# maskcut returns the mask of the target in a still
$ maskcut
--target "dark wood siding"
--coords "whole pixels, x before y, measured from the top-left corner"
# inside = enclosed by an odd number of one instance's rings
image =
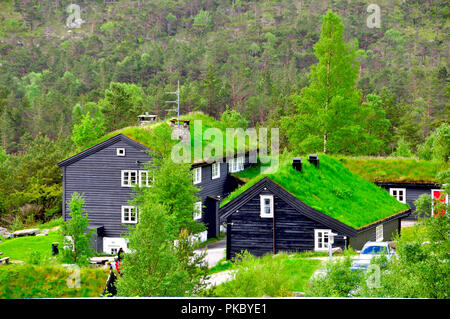
[[[88,214],[90,221],[90,226],[104,226],[104,237],[118,237],[127,231],[127,226],[121,224],[121,205],[127,205],[131,198],[132,188],[126,187],[121,187],[121,170],[138,170],[143,167],[143,163],[150,161],[151,157],[143,151],[122,141],[120,141],[69,165],[64,168],[64,196],[66,202],[70,200],[72,193],[76,192],[84,194],[85,204],[85,210]],[[116,155],[116,148],[125,148],[126,156],[122,157]],[[68,207],[67,203],[63,206],[65,218]],[[138,160],[142,164],[137,164]]]
[[[362,231],[356,236],[350,238],[350,245],[353,249],[357,250],[361,250],[364,245],[367,241],[376,241],[376,227],[374,227],[363,231]],[[390,241],[394,239],[395,234],[398,234],[400,219],[394,219],[394,220],[387,222],[383,224],[383,241]]]
[[[256,256],[274,252],[274,237],[273,226],[275,223],[275,253],[282,251],[294,252],[295,251],[309,251],[314,250],[314,229],[330,229],[329,227],[312,220],[299,212],[276,195],[268,191],[263,191],[251,199],[236,212],[227,218],[229,242],[228,250],[230,251],[228,257],[233,258],[235,254],[245,250]],[[260,195],[262,194],[270,194],[274,195],[274,218],[260,218]],[[336,239],[333,247],[345,247],[345,242],[341,235],[341,239]]]
[[[194,185],[200,189],[199,193],[199,197],[201,198],[203,205],[205,205],[206,197],[211,196],[221,198],[225,197],[237,188],[238,184],[236,183],[234,178],[228,173],[228,163],[224,162],[220,163],[220,177],[212,180],[212,164],[206,164],[202,165],[202,179],[200,183]],[[206,216],[207,211],[203,207],[202,222],[206,223],[208,219],[208,216]],[[245,168],[252,164],[249,161],[248,156],[246,156],[244,166]],[[195,168],[200,166],[192,166]]]
[[[414,213],[416,209],[414,203],[422,194],[431,195],[431,189],[437,189],[441,188],[437,185],[429,184],[422,184],[424,185],[419,184],[397,183],[379,183],[378,185],[384,188],[388,192],[390,192],[390,188],[406,188],[406,201],[410,207],[412,212],[409,216],[404,219],[407,220],[416,220],[418,215]]]

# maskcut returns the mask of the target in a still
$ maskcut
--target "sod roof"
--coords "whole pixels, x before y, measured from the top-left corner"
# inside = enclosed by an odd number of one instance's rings
[[[236,140],[232,147],[227,147],[226,140],[226,129],[221,122],[211,117],[200,112],[195,112],[180,116],[180,120],[185,121],[190,121],[191,157],[192,164],[206,162],[205,154],[202,158],[203,151],[208,147],[208,152],[217,146],[217,151],[220,147],[222,150],[222,158],[230,152],[234,154],[239,151],[236,146]],[[83,151],[119,134],[122,134],[135,141],[145,146],[158,154],[170,154],[172,147],[176,145],[180,141],[171,139],[170,119],[162,120],[143,126],[133,126],[127,127],[111,132],[100,138],[86,145],[83,149]],[[215,129],[219,129],[222,134],[222,141],[216,140],[214,136],[208,140],[205,137],[205,132],[209,129]],[[246,138],[244,152],[257,148],[257,144]],[[195,130],[195,121],[201,121],[201,130]],[[212,150],[212,157],[220,155]],[[71,154],[69,158],[79,152],[78,150],[75,154]]]
[[[347,225],[357,229],[407,210],[410,206],[399,202],[383,189],[357,175],[346,168],[337,160],[326,155],[319,155],[320,161],[319,169],[312,165],[303,156],[303,172],[292,169],[291,159],[280,159],[280,167],[275,173],[269,174],[261,173],[259,166],[252,167],[236,175],[236,176],[248,182],[236,190],[221,202],[221,207],[244,192],[263,178],[267,177],[282,187],[291,194],[309,206]]]
[[[379,157],[357,157],[333,156],[351,171],[371,182],[402,183],[430,183],[428,184],[439,183],[436,177],[438,172],[449,168],[449,164],[436,161],[419,160],[414,158],[401,158],[389,157],[385,158]]]

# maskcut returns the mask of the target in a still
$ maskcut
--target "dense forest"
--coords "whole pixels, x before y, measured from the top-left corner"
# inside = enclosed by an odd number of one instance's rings
[[[268,0],[264,1],[218,0],[116,0],[3,0],[0,6],[0,223],[13,225],[37,218],[44,219],[59,214],[61,205],[61,173],[56,163],[94,138],[121,127],[136,124],[137,115],[148,112],[163,118],[169,116],[167,100],[174,99],[165,93],[174,90],[179,80],[181,89],[181,112],[200,111],[219,119],[225,110],[238,111],[250,126],[280,127],[281,149],[300,151],[323,151],[350,155],[415,156],[426,159],[448,159],[448,123],[450,86],[448,70],[450,5],[446,0],[379,0],[380,26],[369,26],[371,0]],[[329,136],[328,148],[323,148],[323,139],[313,126],[323,123],[307,113],[307,106],[319,92],[313,85],[314,78],[320,79],[320,44],[323,16],[331,9],[342,21],[328,21],[338,29],[357,62],[349,64],[348,93],[354,97],[349,111],[357,125],[347,125],[340,136]],[[365,139],[348,138],[365,135]]]

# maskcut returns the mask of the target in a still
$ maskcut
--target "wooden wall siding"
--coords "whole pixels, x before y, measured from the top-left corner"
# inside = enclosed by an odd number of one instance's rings
[[[431,189],[441,188],[439,185],[429,184],[425,184],[421,185],[419,184],[397,183],[380,183],[378,185],[384,188],[388,193],[390,188],[406,188],[406,201],[409,205],[413,213],[404,219],[407,220],[417,220],[417,214],[414,213],[416,209],[414,203],[422,194],[431,195]],[[425,217],[422,214],[421,217]]]
[[[66,202],[70,200],[72,193],[76,192],[84,194],[85,204],[85,210],[88,214],[91,226],[105,226],[105,237],[118,237],[122,234],[127,232],[128,227],[122,224],[121,219],[121,205],[127,205],[131,198],[132,188],[126,187],[121,187],[121,170],[135,170],[142,169],[143,163],[147,162],[152,159],[149,155],[133,146],[122,141],[118,142],[67,166],[64,169],[64,197]],[[126,156],[122,157],[116,155],[116,148],[125,148]],[[67,203],[62,207],[65,218],[68,207]],[[137,165],[136,161],[143,162]]]
[[[225,197],[237,188],[238,184],[235,182],[235,178],[228,174],[228,163],[225,161],[220,164],[220,177],[212,180],[212,164],[205,164],[202,166],[202,182],[194,185],[201,190],[198,192],[204,206],[206,203],[206,198],[209,196],[224,198]],[[210,212],[203,207],[202,222],[206,223],[209,219],[209,216],[205,216]],[[248,167],[252,163],[248,163],[248,154],[245,158],[244,168]],[[193,168],[198,167],[198,165],[194,165]]]
[[[229,244],[228,248],[230,252],[228,258],[232,258],[243,250],[247,250],[254,255],[259,256],[269,253],[273,253],[273,226],[274,220],[271,218],[260,218],[260,194],[274,194],[275,243],[275,253],[282,251],[292,252],[301,251],[314,250],[314,229],[329,229],[329,227],[312,220],[300,213],[281,198],[269,191],[262,191],[240,208],[238,212],[231,215],[227,218],[228,224],[227,236],[229,236]],[[344,248],[345,244],[343,239],[337,239],[333,247],[340,247]]]
[[[350,245],[353,249],[357,250],[361,250],[364,245],[367,241],[376,241],[376,228],[371,228],[365,231],[361,231],[357,236],[350,238]],[[398,232],[401,219],[395,219],[390,221],[383,224],[383,241],[391,241]]]
[[[85,204],[84,208],[90,220],[90,226],[105,226],[104,237],[118,237],[128,231],[130,224],[122,225],[121,220],[121,206],[130,204],[128,202],[132,197],[133,188],[121,187],[121,170],[138,170],[143,168],[143,164],[151,160],[150,156],[137,145],[132,145],[136,142],[128,143],[120,139],[128,140],[127,138],[118,136],[106,141],[108,146],[96,152],[89,151],[89,155],[83,158],[79,154],[75,157],[82,158],[76,161],[71,158],[67,166],[63,166],[63,219],[68,219],[68,208],[67,201],[70,201],[73,192],[84,193]],[[220,166],[220,177],[216,179],[211,179],[212,173],[211,164],[202,165],[202,182],[194,186],[200,187],[199,195],[204,205],[208,195],[223,198],[237,187],[233,177],[228,174],[228,164],[224,161]],[[204,208],[201,222],[210,222],[213,216],[207,216],[210,211]],[[116,148],[125,148],[125,156],[116,156]],[[244,167],[249,167],[248,154],[245,159]],[[137,164],[138,160],[142,164]]]

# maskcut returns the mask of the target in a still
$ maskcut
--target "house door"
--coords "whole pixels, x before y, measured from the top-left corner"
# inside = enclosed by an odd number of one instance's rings
[[[434,212],[433,205],[433,204],[435,201],[439,201],[443,203],[448,203],[448,195],[444,196],[444,194],[443,190],[439,189],[434,189],[430,192],[432,192],[432,216],[441,215],[442,215],[446,212],[443,210],[442,210],[439,212]]]

